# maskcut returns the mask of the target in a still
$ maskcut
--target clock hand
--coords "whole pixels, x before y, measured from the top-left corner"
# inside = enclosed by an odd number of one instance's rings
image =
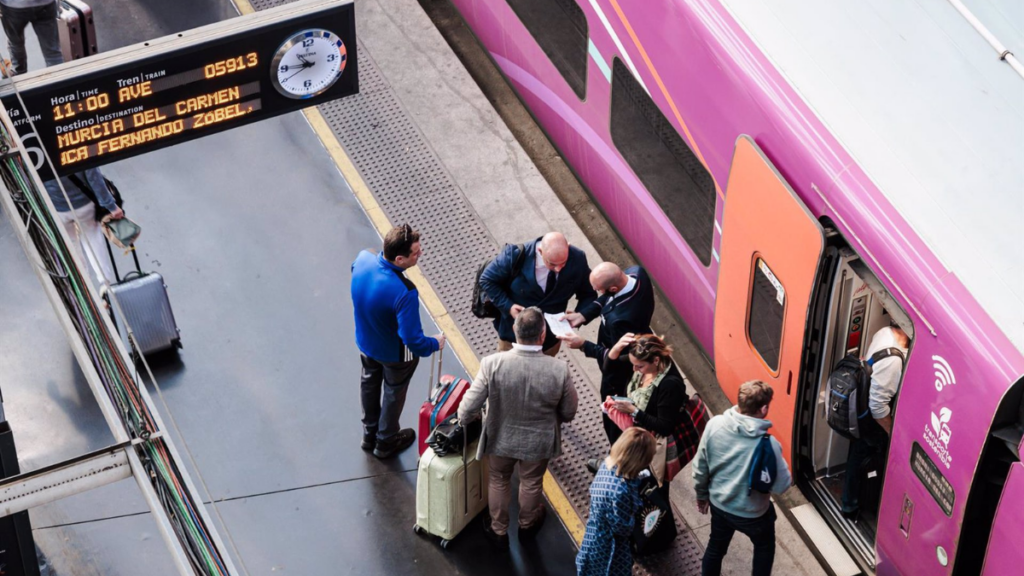
[[[281,84],[286,82],[295,76],[303,72],[308,68],[304,67],[303,67],[293,74],[282,80],[280,80]]]

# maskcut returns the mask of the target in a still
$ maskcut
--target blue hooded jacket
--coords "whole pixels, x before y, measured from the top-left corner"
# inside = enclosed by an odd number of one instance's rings
[[[420,319],[418,292],[414,284],[404,276],[403,269],[387,261],[382,254],[376,255],[363,249],[359,254],[352,266],[351,295],[354,307],[356,342],[362,354],[380,362],[403,362],[430,355],[440,349],[436,339],[424,335]]]

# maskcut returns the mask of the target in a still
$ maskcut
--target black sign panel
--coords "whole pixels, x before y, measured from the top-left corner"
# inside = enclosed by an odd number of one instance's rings
[[[915,474],[942,509],[946,515],[951,517],[955,500],[955,494],[952,486],[945,478],[935,464],[918,443],[914,441],[910,461],[911,467]]]
[[[246,16],[253,25],[240,27],[241,19],[223,22],[224,34],[212,33],[219,25],[186,33],[182,39],[156,41],[108,56],[109,65],[103,65],[104,55],[72,64],[83,73],[58,76],[51,81],[26,75],[21,95],[35,128],[35,134],[13,91],[1,98],[27,150],[44,149],[58,174],[65,175],[356,93],[358,89],[353,3],[320,2],[301,10],[284,8],[282,17],[269,19],[269,12]],[[32,159],[44,180],[51,178],[38,153]],[[125,52],[139,55],[137,59],[122,57]]]

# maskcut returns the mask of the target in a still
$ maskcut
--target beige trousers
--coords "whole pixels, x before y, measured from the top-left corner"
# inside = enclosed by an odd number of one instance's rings
[[[517,463],[519,464],[519,503],[520,507],[518,523],[521,529],[531,527],[540,517],[544,508],[543,495],[543,477],[547,469],[548,460],[529,462],[489,454],[489,506],[492,530],[499,535],[507,534],[509,526],[509,507],[511,499],[510,487],[512,474]]]

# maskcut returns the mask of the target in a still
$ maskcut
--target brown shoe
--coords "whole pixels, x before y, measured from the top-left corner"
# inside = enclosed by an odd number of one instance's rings
[[[547,513],[546,512],[546,508],[541,508],[540,514],[535,522],[530,527],[524,527],[520,526],[518,533],[519,539],[531,539],[535,538],[541,529],[545,521]]]

